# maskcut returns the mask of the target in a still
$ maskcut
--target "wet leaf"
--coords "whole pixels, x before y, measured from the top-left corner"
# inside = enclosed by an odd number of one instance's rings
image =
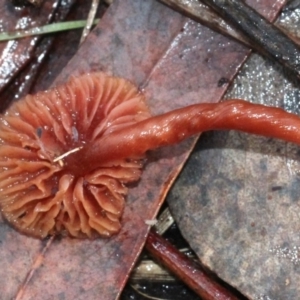
[[[24,30],[36,27],[52,22],[55,18],[55,14],[62,14],[61,10],[65,10],[67,12],[74,1],[70,0],[66,1],[63,8],[60,5],[58,0],[53,0],[49,1],[44,1],[42,6],[37,7],[29,6],[19,7],[15,6],[10,2],[0,6],[0,12],[2,21],[1,24],[1,32]],[[19,40],[13,40],[6,42],[2,42],[0,45],[0,51],[1,55],[0,60],[0,91],[2,91],[7,85],[30,61],[33,57],[35,49],[40,41],[41,37],[29,37]],[[63,17],[66,15],[63,12]]]
[[[237,288],[250,299],[268,300],[273,299],[298,299],[300,294],[299,283],[300,258],[299,229],[299,172],[300,168],[299,157],[299,146],[272,139],[267,139],[235,132],[214,132],[203,135],[170,196],[169,203],[184,235],[203,262],[223,279]],[[232,89],[226,97],[241,97],[253,102],[282,107],[299,115],[299,85],[284,76],[285,74],[270,62],[257,55],[253,55],[247,62],[234,82]],[[298,28],[300,20],[290,16],[298,16],[299,8],[291,6],[297,2],[291,0],[291,5],[285,9],[277,25],[283,25],[293,32]]]

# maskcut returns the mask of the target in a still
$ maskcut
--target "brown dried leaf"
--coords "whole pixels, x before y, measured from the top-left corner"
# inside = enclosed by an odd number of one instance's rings
[[[277,140],[258,137],[235,132],[214,132],[204,135],[197,146],[170,197],[169,202],[184,235],[203,262],[227,282],[236,287],[250,299],[298,299],[300,294],[299,281],[300,248],[299,239],[300,224],[299,219],[299,172],[300,168],[299,153],[299,146]],[[299,83],[292,82],[270,62],[257,55],[253,55],[249,60],[233,83],[233,87],[227,97],[243,97],[253,102],[282,107],[299,115]],[[296,2],[291,1],[276,25],[285,25],[290,32],[298,29],[300,20],[298,14],[299,8],[291,5]]]
[[[0,12],[2,21],[1,24],[1,30],[2,32],[22,30],[33,28],[48,23],[52,20],[60,1],[56,0],[49,1],[44,1],[44,4],[39,7],[15,7],[12,3],[7,1],[7,5],[0,5]],[[0,59],[0,92],[4,89],[7,84],[29,61],[32,57],[33,52],[41,37],[29,37],[19,40],[14,40],[6,42],[0,44],[0,52],[2,53]]]
[[[27,94],[38,71],[40,66],[49,50],[53,40],[53,36],[48,36],[44,37],[40,36],[35,36],[0,43],[0,91],[1,95],[0,110],[3,111],[13,99],[17,99]],[[20,31],[33,29],[51,22],[56,22],[64,20],[69,11],[76,0],[68,0],[63,3],[57,0],[43,1],[42,5],[37,7],[29,6],[14,6],[11,2],[0,4],[1,26],[1,32]]]

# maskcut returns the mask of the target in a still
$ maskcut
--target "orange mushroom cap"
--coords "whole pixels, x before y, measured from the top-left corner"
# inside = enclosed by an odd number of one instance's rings
[[[126,183],[137,181],[140,178],[143,156],[138,156],[108,161],[92,170],[86,170],[79,160],[72,159],[75,153],[115,131],[148,118],[150,114],[144,100],[144,96],[129,82],[124,79],[106,76],[102,73],[93,73],[72,79],[64,85],[45,92],[30,95],[12,105],[0,119],[0,205],[2,213],[9,223],[23,233],[36,237],[43,238],[51,234],[64,233],[74,237],[85,237],[110,236],[120,230],[120,220],[124,206],[124,198],[127,192]],[[93,157],[89,157],[89,164],[93,164]]]

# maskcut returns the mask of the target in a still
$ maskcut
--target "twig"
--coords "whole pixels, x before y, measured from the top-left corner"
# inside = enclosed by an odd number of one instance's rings
[[[184,282],[201,297],[206,300],[237,300],[242,298],[238,298],[229,291],[214,280],[205,272],[201,269],[199,265],[189,259],[183,254],[179,252],[176,248],[166,241],[160,236],[152,231],[151,231],[148,236],[145,246],[146,248],[154,258],[158,260],[164,265],[173,273]]]
[[[202,0],[201,3],[197,0],[187,2],[182,0],[159,0],[174,9],[212,29],[232,38],[244,44],[269,57],[274,61],[280,64],[291,74],[300,80],[300,49],[295,38],[290,36],[260,15],[243,1],[239,0]],[[210,8],[214,10],[213,12]]]
[[[101,0],[92,0],[92,3],[91,8],[88,15],[87,22],[82,33],[80,41],[80,44],[85,40],[91,29],[94,22],[94,21],[96,14],[100,1]]]
[[[245,3],[244,1],[236,0],[203,0],[201,1],[214,9],[219,15],[237,30],[244,35],[244,36],[251,44],[252,48],[272,58],[275,62],[279,62],[290,73],[300,79],[300,46],[291,38]]]
[[[229,25],[222,19],[211,9],[199,1],[192,1],[187,4],[182,0],[161,0],[159,1],[167,5],[177,11],[206,26],[222,34],[230,37],[248,46],[250,45],[247,40],[238,32],[234,28]]]
[[[27,274],[25,279],[17,293],[16,297],[13,299],[17,300],[21,300],[29,283],[33,276],[39,268],[40,268],[44,261],[44,258],[45,254],[50,247],[53,242],[55,238],[54,234],[53,236],[51,236],[42,250],[40,254],[38,254],[35,260],[32,264],[30,270]]]

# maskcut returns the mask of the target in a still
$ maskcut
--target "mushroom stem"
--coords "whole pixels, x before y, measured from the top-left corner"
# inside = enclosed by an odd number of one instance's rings
[[[146,151],[169,145],[175,144],[191,136],[204,131],[215,130],[237,130],[269,137],[278,138],[283,140],[300,144],[300,118],[296,115],[287,112],[279,108],[265,106],[257,104],[252,104],[243,100],[233,99],[221,103],[211,104],[198,104],[182,108],[157,116],[152,117],[131,126],[125,127],[99,139],[88,145],[76,153],[73,159],[80,160],[83,165],[91,169],[109,164],[115,160],[128,157],[138,156],[145,153]]]

